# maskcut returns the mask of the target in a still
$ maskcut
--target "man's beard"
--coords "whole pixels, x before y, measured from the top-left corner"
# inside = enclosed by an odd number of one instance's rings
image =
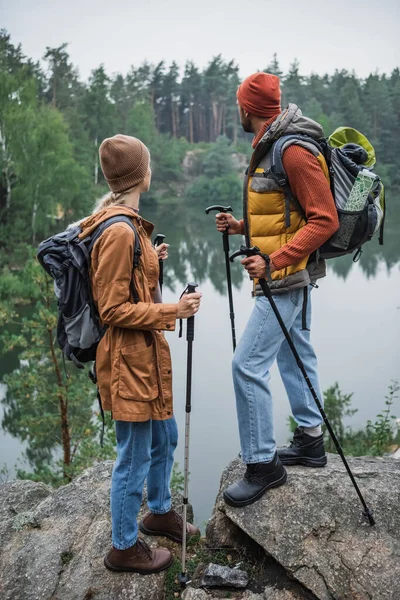
[[[241,120],[242,129],[247,133],[253,133],[253,131],[251,123],[249,119],[245,119]]]

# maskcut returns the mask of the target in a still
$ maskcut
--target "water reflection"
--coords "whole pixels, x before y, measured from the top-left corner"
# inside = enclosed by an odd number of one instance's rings
[[[184,287],[191,273],[199,285],[209,279],[218,293],[225,294],[226,288],[222,236],[216,231],[214,216],[204,214],[207,203],[202,206],[186,204],[182,201],[172,205],[154,204],[144,202],[141,211],[144,217],[154,222],[158,231],[168,236],[166,240],[170,245],[169,258],[164,267],[164,281],[166,286],[175,291],[177,283]],[[400,227],[400,212],[389,208],[386,220],[384,242],[384,246],[378,246],[378,235],[370,242],[364,245],[359,265],[363,273],[369,278],[376,276],[379,264],[384,262],[389,272],[400,260],[400,248],[398,231]],[[353,255],[349,255],[328,261],[328,268],[345,280],[353,267]],[[239,288],[244,276],[240,262],[231,263],[232,279],[234,287]],[[240,245],[241,236],[230,236],[231,251],[237,250]],[[242,214],[240,203],[232,204],[236,218],[241,218]]]
[[[175,291],[177,287],[184,287],[190,277],[194,278],[199,285],[209,279],[218,293],[224,294],[226,289],[225,274],[225,269],[221,270],[221,264],[224,260],[222,245],[222,236],[216,231],[215,222],[213,215],[206,215],[202,206],[185,205],[182,200],[182,204],[166,205],[154,205],[145,203],[141,211],[144,216],[156,224],[157,231],[164,233],[167,237],[165,241],[170,244],[169,258],[164,267],[164,285]],[[231,263],[231,269],[233,286],[239,288],[243,278],[243,269],[239,263]],[[240,245],[240,238],[235,235],[236,239],[230,239],[232,249],[236,249],[236,245]],[[236,207],[236,213],[239,214],[240,208]]]

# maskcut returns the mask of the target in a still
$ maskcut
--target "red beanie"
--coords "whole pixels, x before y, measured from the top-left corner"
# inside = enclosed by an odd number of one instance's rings
[[[270,118],[281,113],[281,106],[280,102],[281,98],[280,82],[279,78],[275,75],[262,72],[258,72],[246,78],[239,87],[237,91],[237,98],[240,105],[245,111],[253,115],[260,117]]]

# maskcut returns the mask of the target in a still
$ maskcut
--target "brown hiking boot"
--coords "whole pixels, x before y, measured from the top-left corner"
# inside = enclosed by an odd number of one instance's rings
[[[164,536],[169,538],[178,543],[182,543],[183,527],[183,518],[174,510],[170,510],[168,513],[160,515],[158,514],[148,513],[143,519],[139,525],[139,528],[141,532],[149,536]],[[200,530],[192,524],[187,523],[187,530],[188,538],[195,536],[200,536]]]
[[[135,545],[125,550],[119,550],[113,547],[104,558],[104,564],[107,569],[118,572],[129,572],[138,573],[144,575],[160,572],[168,568],[173,563],[173,557],[171,552],[167,549],[162,547],[156,548],[151,548],[139,537]]]

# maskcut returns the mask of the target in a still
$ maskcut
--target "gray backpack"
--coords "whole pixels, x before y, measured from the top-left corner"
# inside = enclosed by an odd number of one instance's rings
[[[365,136],[356,130],[348,127],[341,127],[334,131],[329,138],[314,139],[306,135],[295,134],[282,136],[273,145],[272,152],[271,175],[283,189],[285,195],[286,227],[290,226],[290,203],[295,204],[300,214],[304,214],[301,206],[291,191],[287,175],[284,168],[282,156],[287,147],[296,144],[323,155],[329,168],[331,188],[339,220],[339,230],[317,251],[320,258],[335,258],[350,253],[354,253],[354,262],[360,257],[363,244],[371,240],[374,235],[379,232],[379,244],[383,245],[383,232],[386,207],[384,186],[379,176],[372,171],[375,161],[375,150]]]
[[[90,280],[90,253],[96,241],[108,227],[117,222],[126,222],[134,232],[134,246],[133,269],[139,265],[141,250],[138,234],[131,220],[125,215],[116,215],[100,224],[96,230],[84,240],[80,240],[78,236],[82,231],[79,225],[69,227],[64,231],[53,236],[44,241],[39,245],[37,257],[40,263],[47,273],[53,278],[58,307],[58,316],[57,337],[58,343],[65,357],[73,362],[78,368],[84,368],[84,364],[95,360],[97,347],[106,330],[106,326],[101,326],[99,316],[92,295]],[[138,297],[132,278],[131,283],[131,290],[134,302],[138,302]]]

